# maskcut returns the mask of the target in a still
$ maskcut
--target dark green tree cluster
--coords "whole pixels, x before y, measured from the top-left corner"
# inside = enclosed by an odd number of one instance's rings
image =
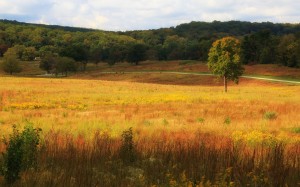
[[[49,74],[49,73],[53,73],[56,75],[60,74],[64,74],[66,77],[68,74],[68,72],[75,72],[77,71],[79,66],[77,62],[72,58],[68,57],[64,57],[56,56],[52,54],[46,54],[41,60],[40,64],[40,68],[44,70]]]
[[[244,37],[242,43],[241,47],[242,51],[241,56],[243,64],[273,64],[275,63],[291,67],[300,67],[300,33],[296,34],[289,34],[281,36],[274,35],[268,30],[265,30],[258,32]]]
[[[145,56],[146,59],[151,60],[203,60],[203,61],[207,60],[208,51],[214,39],[205,37],[201,38],[191,38],[183,36],[178,35],[175,30],[170,28],[171,29],[165,29],[142,31],[133,31],[122,33],[120,34],[125,34],[130,36],[136,40],[141,41],[148,47]]]

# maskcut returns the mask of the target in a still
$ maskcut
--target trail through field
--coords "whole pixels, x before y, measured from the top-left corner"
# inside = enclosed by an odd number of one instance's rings
[[[208,73],[187,72],[183,72],[169,71],[127,71],[115,72],[112,71],[108,72],[102,72],[100,73],[107,74],[143,74],[153,73],[170,74],[187,75],[191,75],[208,76],[215,76],[215,75]],[[255,76],[251,76],[245,75],[246,76],[241,76],[241,77],[249,79],[263,80],[267,81],[271,81],[284,83],[299,84],[300,84],[300,81],[288,80],[269,78]]]

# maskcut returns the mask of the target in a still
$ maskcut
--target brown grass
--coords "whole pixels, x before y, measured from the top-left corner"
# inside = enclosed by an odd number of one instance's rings
[[[126,163],[120,154],[121,138],[112,138],[107,134],[97,130],[89,141],[79,134],[76,138],[74,135],[57,132],[50,132],[46,134],[39,155],[39,165],[37,170],[29,170],[22,173],[22,177],[14,186],[130,186],[190,186],[194,185],[201,186],[284,186],[295,186],[299,185],[300,153],[300,146],[286,146],[282,144],[277,144],[270,146],[260,144],[255,147],[250,147],[241,142],[234,142],[228,137],[208,133],[196,132],[192,133],[185,131],[172,133],[163,130],[151,135],[144,131],[134,131],[134,147],[136,148],[137,160]],[[6,184],[0,179],[0,186]]]
[[[125,71],[147,71],[145,70],[152,71],[173,71],[196,72],[209,72],[206,63],[198,61],[146,61],[141,63],[137,66],[131,64],[125,63],[119,63],[113,66],[108,66],[107,64],[101,63],[96,67],[92,64],[89,65],[89,70],[93,73],[97,73],[97,71],[116,71],[120,72]],[[249,66],[249,65],[244,66],[245,68],[245,74],[254,75],[276,76],[283,77],[288,77],[298,79],[300,79],[300,68],[292,68],[281,66],[274,64],[259,64],[257,65],[253,65]]]

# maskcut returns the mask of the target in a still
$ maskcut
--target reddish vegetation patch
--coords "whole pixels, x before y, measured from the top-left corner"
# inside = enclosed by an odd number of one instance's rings
[[[275,76],[288,76],[296,78],[300,78],[300,68],[290,68],[288,67],[271,64],[260,64],[262,65],[245,66],[245,73],[248,74],[264,75]]]
[[[115,65],[111,67],[105,64],[102,64],[95,68],[90,67],[91,73],[95,72],[104,71],[132,71],[169,71],[192,72],[209,72],[206,63],[197,61],[170,61],[166,62],[152,61],[146,61],[141,63],[137,66],[130,64],[124,63],[120,63]],[[245,68],[245,74],[250,75],[256,75],[277,76],[282,76],[300,79],[300,68],[292,68],[281,66],[274,64],[260,64],[258,65],[248,65],[244,66]]]
[[[162,73],[122,73],[118,73],[104,74],[100,72],[92,72],[94,73],[81,75],[83,74],[73,76],[72,78],[88,79],[92,79],[110,81],[122,81],[131,82],[148,83],[159,84],[176,85],[199,86],[223,86],[223,79],[217,77],[211,76],[187,75],[174,74]],[[274,86],[278,85],[279,87],[282,83],[259,80],[244,78],[240,78],[238,86]],[[228,84],[230,86],[235,86],[236,84],[230,81]]]

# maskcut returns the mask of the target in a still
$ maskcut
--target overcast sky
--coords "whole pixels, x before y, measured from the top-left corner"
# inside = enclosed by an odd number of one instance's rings
[[[193,21],[205,21],[209,22],[214,20],[223,21],[235,20],[257,22],[263,22],[267,21],[289,23],[300,23],[300,0],[0,0],[0,19],[7,19],[33,23],[55,24],[58,25],[83,27],[107,30],[119,30],[154,29],[164,27],[176,26],[181,23],[187,23]]]

